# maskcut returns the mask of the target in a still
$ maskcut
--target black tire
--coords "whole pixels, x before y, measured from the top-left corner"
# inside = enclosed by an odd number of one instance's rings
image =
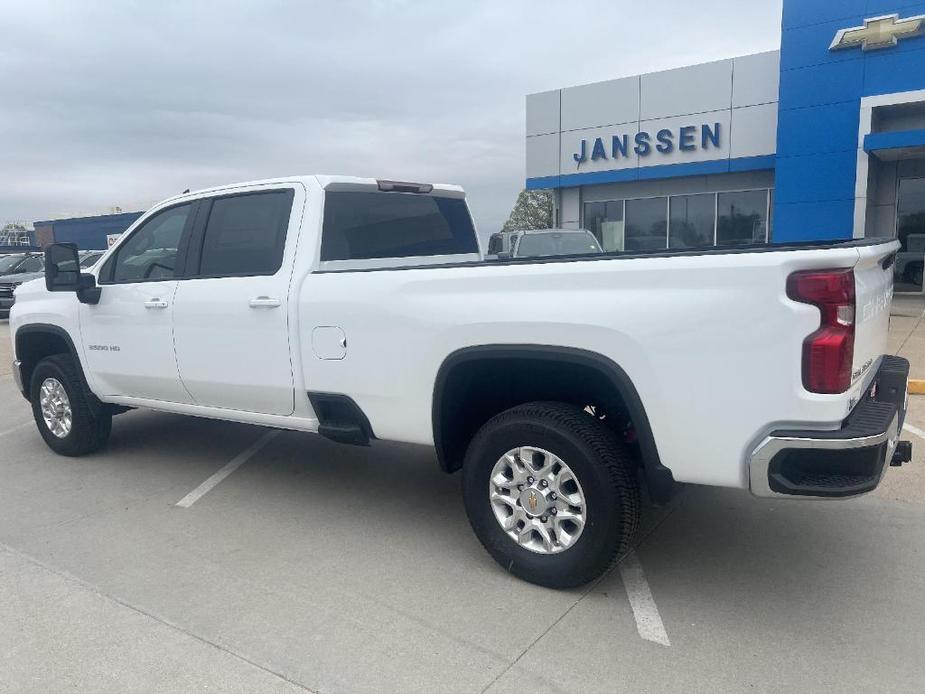
[[[630,549],[638,527],[640,512],[640,494],[633,463],[625,446],[606,425],[574,406],[552,402],[535,402],[512,408],[494,417],[479,430],[469,446],[463,466],[463,492],[466,510],[473,529],[485,548],[504,569],[529,582],[552,588],[568,588],[583,585],[599,577]],[[587,510],[584,529],[573,546],[554,554],[541,554],[522,547],[504,531],[495,516],[489,498],[490,477],[495,464],[505,453],[521,446],[539,447],[556,455],[570,467],[584,492]]]
[[[90,400],[94,397],[88,392],[80,372],[70,356],[61,354],[45,358],[34,369],[30,384],[30,399],[34,418],[40,433],[48,446],[57,453],[67,456],[81,456],[100,449],[107,443],[111,429],[112,416],[101,403]],[[40,392],[42,385],[47,378],[53,378],[60,382],[66,392],[70,405],[72,416],[71,428],[67,435],[60,437],[51,431],[43,416],[40,401]]]

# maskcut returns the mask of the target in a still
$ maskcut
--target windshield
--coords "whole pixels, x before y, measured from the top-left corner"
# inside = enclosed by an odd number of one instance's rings
[[[0,256],[0,274],[6,274],[13,270],[18,263],[25,257],[23,254],[15,254],[11,255]]]
[[[524,234],[517,247],[516,256],[525,257],[588,254],[602,253],[602,251],[594,236],[586,232],[556,232],[550,233]]]

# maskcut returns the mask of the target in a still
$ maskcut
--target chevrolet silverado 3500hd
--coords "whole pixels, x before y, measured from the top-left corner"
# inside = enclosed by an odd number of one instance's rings
[[[18,287],[11,317],[16,377],[46,444],[63,455],[84,455],[106,444],[113,414],[128,408],[147,408],[321,434],[336,441],[364,445],[374,438],[432,446],[444,471],[462,470],[464,504],[473,529],[490,554],[506,569],[527,580],[553,587],[577,586],[598,576],[629,547],[638,522],[641,484],[656,503],[668,500],[675,482],[742,488],[762,497],[850,497],[875,489],[888,465],[909,459],[909,444],[898,442],[906,407],[908,362],[885,354],[897,242],[890,240],[493,260],[484,258],[460,187],[329,176],[306,176],[228,186],[178,196],[159,204],[137,221],[90,272],[80,273],[75,247],[57,243],[46,250],[46,277]]]

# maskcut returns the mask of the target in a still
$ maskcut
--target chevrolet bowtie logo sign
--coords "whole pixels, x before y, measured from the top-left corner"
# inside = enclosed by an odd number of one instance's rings
[[[897,45],[899,40],[922,35],[925,22],[925,15],[912,17],[900,20],[898,13],[864,20],[863,26],[838,31],[829,50],[835,50],[859,47],[864,51],[893,47]]]

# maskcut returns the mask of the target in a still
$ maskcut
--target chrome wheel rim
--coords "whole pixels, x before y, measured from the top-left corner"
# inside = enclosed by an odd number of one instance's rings
[[[578,480],[571,468],[555,454],[537,447],[523,446],[508,451],[495,464],[490,477],[489,491],[490,503],[496,519],[507,535],[525,549],[540,554],[555,554],[568,550],[577,542],[585,526],[587,510],[584,493]]]
[[[40,405],[44,421],[49,431],[58,438],[64,438],[70,433],[72,425],[72,410],[67,393],[63,385],[57,379],[49,377],[43,381],[40,391]]]

